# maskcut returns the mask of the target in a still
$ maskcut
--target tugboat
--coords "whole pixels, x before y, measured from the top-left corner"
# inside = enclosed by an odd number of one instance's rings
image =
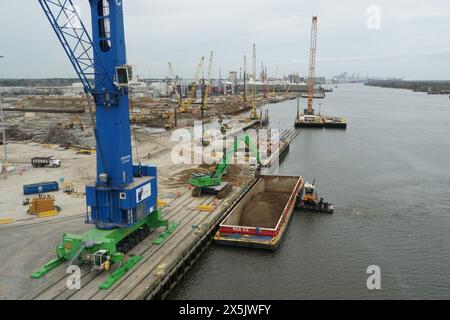
[[[331,214],[334,213],[334,208],[332,203],[325,202],[323,198],[318,196],[317,192],[315,192],[315,181],[312,183],[306,182],[298,197],[296,206],[298,210],[305,211],[311,211]]]

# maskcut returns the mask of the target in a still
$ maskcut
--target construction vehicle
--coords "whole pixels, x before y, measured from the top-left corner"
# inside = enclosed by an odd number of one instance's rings
[[[41,217],[55,216],[61,209],[57,206],[55,206],[55,197],[50,195],[45,195],[39,194],[38,196],[31,199],[27,199],[29,207],[27,213],[31,215],[35,215]]]
[[[315,181],[312,183],[306,182],[303,189],[300,192],[300,196],[298,197],[297,206],[298,209],[304,211],[313,211],[327,213],[332,214],[334,211],[333,204],[325,202],[323,198],[318,196],[317,192],[315,190]]]
[[[129,104],[129,89],[132,71],[131,66],[127,65],[126,56],[123,5],[125,1],[90,1],[92,28],[92,36],[86,28],[72,0],[62,1],[38,0],[84,87],[91,117],[97,146],[97,170],[95,183],[86,186],[86,223],[96,226],[84,234],[64,234],[62,243],[56,247],[56,258],[50,261],[39,270],[32,274],[32,278],[40,278],[63,263],[71,265],[86,264],[99,271],[108,270],[114,264],[116,270],[100,285],[100,289],[108,289],[143,258],[138,255],[126,257],[126,253],[150,234],[150,230],[164,226],[168,228],[168,220],[161,220],[161,211],[158,207],[157,171],[156,167],[141,165],[133,165]],[[94,119],[90,96],[94,98],[96,115]]]
[[[192,194],[195,197],[199,197],[203,194],[211,194],[216,195],[219,199],[223,198],[231,191],[232,187],[230,183],[224,182],[222,181],[222,177],[226,174],[229,164],[232,160],[238,149],[241,141],[243,141],[250,152],[254,154],[256,157],[258,164],[260,164],[260,156],[257,147],[252,144],[249,135],[245,134],[234,141],[231,149],[226,152],[221,161],[215,168],[214,172],[194,172],[189,179],[189,183],[194,187]]]
[[[61,127],[64,129],[74,129],[75,127],[76,124],[82,132],[83,131],[85,130],[83,124],[82,124],[80,116],[77,115],[72,121],[63,123],[62,122]]]
[[[174,123],[175,121],[175,111],[167,111],[163,113],[162,117],[165,121],[164,125],[166,129],[173,129],[175,125]]]
[[[61,167],[61,160],[55,159],[53,159],[53,156],[48,156],[50,157],[35,157],[31,159],[31,165],[35,168],[42,168],[48,166],[53,168],[57,168]]]

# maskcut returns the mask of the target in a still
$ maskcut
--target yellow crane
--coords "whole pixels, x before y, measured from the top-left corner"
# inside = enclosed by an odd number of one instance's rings
[[[314,110],[313,106],[314,100],[314,89],[315,67],[316,63],[317,41],[317,16],[313,16],[312,21],[310,47],[309,75],[308,84],[308,101],[306,113],[308,115],[314,115]]]
[[[253,120],[258,120],[259,118],[258,111],[257,113],[256,96],[256,92],[257,88],[256,81],[257,77],[256,76],[256,47],[254,43],[253,46],[253,89],[252,106],[252,110],[250,115],[250,119]]]
[[[205,90],[204,103],[204,109],[208,109],[208,101],[210,92],[212,85],[212,69],[213,65],[214,53],[215,52],[211,51],[210,56],[209,64],[208,69],[207,82]]]
[[[187,113],[188,112],[192,111],[191,110],[192,103],[196,94],[196,92],[198,87],[198,83],[200,79],[201,71],[203,67],[205,59],[204,56],[202,56],[199,63],[198,63],[194,77],[194,81],[192,85],[191,89],[186,106]]]
[[[186,108],[182,97],[178,90],[176,80],[176,74],[171,63],[171,62],[168,63],[169,69],[169,71],[171,79],[168,79],[168,80],[178,98],[179,110],[179,112],[184,113],[186,112]]]

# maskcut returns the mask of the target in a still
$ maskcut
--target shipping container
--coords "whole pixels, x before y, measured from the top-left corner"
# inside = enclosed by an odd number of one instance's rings
[[[54,192],[59,191],[59,186],[58,182],[54,181],[52,182],[44,182],[35,184],[25,185],[24,184],[23,189],[24,195],[31,195],[43,193]]]

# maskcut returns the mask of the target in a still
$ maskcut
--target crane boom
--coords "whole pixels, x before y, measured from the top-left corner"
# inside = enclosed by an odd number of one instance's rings
[[[210,56],[208,70],[207,80],[207,84],[205,90],[204,100],[206,108],[208,105],[208,101],[212,84],[212,71],[213,65],[214,53],[215,52],[211,51]]]
[[[216,168],[212,176],[214,178],[221,178],[224,174],[229,165],[229,164],[237,151],[239,147],[240,142],[243,141],[245,145],[249,148],[249,151],[255,155],[257,160],[258,164],[260,163],[260,155],[257,148],[251,141],[249,135],[245,134],[239,138],[235,140],[232,147],[222,159],[222,160]]]
[[[222,182],[222,178],[231,162],[234,155],[237,151],[239,147],[241,141],[243,141],[248,148],[250,152],[254,154],[256,157],[258,165],[260,164],[260,155],[256,146],[252,143],[250,137],[246,134],[244,134],[238,138],[236,138],[232,146],[223,157],[220,163],[216,167],[213,173],[205,174],[194,173],[189,179],[189,183],[193,186],[197,188],[206,188],[220,185]]]
[[[194,97],[195,97],[198,86],[198,83],[200,79],[201,71],[203,67],[205,59],[204,56],[202,56],[197,66],[196,71],[194,77],[194,82],[191,89],[186,106],[186,108],[189,110],[191,108]]]
[[[174,91],[178,98],[178,100],[179,108],[180,112],[185,112],[184,102],[180,92],[179,93],[178,87],[176,81],[176,74],[174,70],[171,62],[168,63],[169,71],[171,79],[168,79],[169,82]]]
[[[309,68],[308,91],[308,96],[307,115],[313,115],[314,113],[313,103],[314,97],[314,84],[315,72],[316,62],[317,40],[317,16],[313,16],[312,21],[311,33],[310,44],[310,53]]]

